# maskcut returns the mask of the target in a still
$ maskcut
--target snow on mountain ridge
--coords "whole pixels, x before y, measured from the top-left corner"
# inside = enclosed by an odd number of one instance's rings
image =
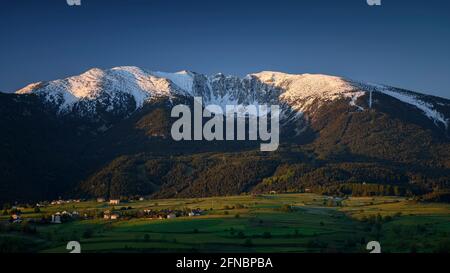
[[[190,94],[192,94],[194,78],[194,76],[191,72],[184,70],[185,71],[174,72],[176,73],[159,72],[161,71],[152,72],[150,73],[158,77],[163,78],[169,79],[171,81],[183,90]]]
[[[306,112],[325,103],[339,99],[346,99],[352,107],[361,111],[365,109],[357,104],[357,99],[372,91],[380,92],[417,107],[429,118],[436,123],[443,123],[447,129],[449,121],[430,104],[411,94],[403,93],[396,89],[387,86],[357,82],[340,77],[318,74],[289,74],[280,72],[266,71],[250,74],[243,78],[232,76],[227,76],[220,73],[208,76],[188,71],[181,71],[173,73],[154,71],[147,71],[134,66],[121,66],[105,70],[94,68],[79,75],[53,81],[33,83],[17,91],[17,94],[35,93],[43,96],[60,107],[60,112],[68,112],[79,102],[90,102],[91,111],[95,112],[95,102],[109,103],[116,101],[116,105],[120,103],[124,94],[133,98],[136,103],[136,108],[142,107],[146,101],[156,97],[171,97],[175,95],[202,96],[205,104],[216,104],[222,106],[229,104],[240,106],[280,103],[288,106],[301,115]],[[109,106],[108,110],[115,110]]]
[[[357,99],[366,93],[354,87],[350,81],[340,77],[318,74],[289,74],[278,72],[264,71],[252,75],[264,82],[285,90],[280,96],[280,100],[289,104],[297,111],[304,111],[317,99],[324,101],[332,101],[341,98],[350,98],[351,100],[350,104],[354,107]]]
[[[412,105],[421,110],[429,119],[433,120],[435,124],[442,123],[447,130],[450,120],[441,113],[436,110],[433,105],[422,100],[411,92],[403,92],[399,90],[394,90],[394,88],[384,85],[377,84],[373,83],[367,83],[375,89],[374,91],[386,94],[405,103]]]
[[[113,98],[119,94],[127,94],[133,97],[136,103],[137,108],[142,107],[145,101],[152,97],[165,96],[169,96],[179,91],[173,87],[171,82],[167,79],[155,76],[137,67],[125,66],[123,67],[115,67],[108,70],[104,70],[96,68],[91,69],[79,75],[43,83],[42,82],[31,84],[15,92],[18,94],[34,93],[45,96],[47,100],[59,104],[61,111],[69,111],[78,101],[94,101],[103,95],[108,96]]]

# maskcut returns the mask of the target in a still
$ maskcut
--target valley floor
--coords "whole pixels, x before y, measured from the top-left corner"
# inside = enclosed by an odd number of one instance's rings
[[[1,216],[0,252],[68,252],[65,247],[69,241],[80,241],[82,252],[266,252],[368,252],[365,247],[369,241],[380,241],[382,252],[450,252],[450,204],[420,203],[398,197],[352,197],[344,200],[312,194],[276,194],[270,195],[219,197],[207,198],[134,201],[113,206],[106,203],[84,202],[45,206],[37,213],[30,209],[22,208],[23,223],[19,224],[6,223],[9,216]],[[145,209],[160,210],[183,210],[201,208],[202,215],[179,217],[172,219],[128,218],[124,216],[116,220],[105,220],[99,216],[88,219],[73,220],[59,224],[26,224],[27,219],[36,218],[62,211],[87,211],[99,213],[109,210],[141,211]]]

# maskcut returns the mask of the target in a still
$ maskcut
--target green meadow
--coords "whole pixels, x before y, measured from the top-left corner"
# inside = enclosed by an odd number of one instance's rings
[[[67,253],[66,243],[73,240],[79,241],[83,252],[129,252],[133,253],[150,252],[231,252],[297,252],[301,253],[340,252],[352,253],[359,252],[369,252],[366,248],[368,241],[379,241],[383,252],[449,252],[450,212],[450,205],[437,203],[420,203],[400,197],[380,197],[350,198],[333,202],[328,197],[312,194],[278,194],[272,195],[243,196],[135,201],[112,206],[106,203],[85,202],[45,206],[37,213],[31,208],[21,208],[24,224],[7,224],[8,215],[1,216],[2,226],[0,233],[0,249],[4,252],[26,252]],[[39,217],[61,211],[99,212],[116,209],[127,207],[128,211],[174,209],[191,209],[200,208],[205,212],[200,216],[165,219],[135,218],[121,217],[117,220],[108,220],[98,217],[74,220],[59,224],[25,224],[27,219]]]

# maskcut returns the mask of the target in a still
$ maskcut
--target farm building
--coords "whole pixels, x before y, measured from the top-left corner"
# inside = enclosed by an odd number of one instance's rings
[[[105,211],[104,214],[103,218],[106,220],[116,220],[121,217],[120,216],[118,213],[111,212],[109,211]]]
[[[172,213],[171,213],[167,215],[167,219],[172,219],[177,217],[176,214]]]
[[[110,199],[109,202],[109,204],[113,205],[117,205],[120,204],[120,199]]]
[[[51,223],[55,224],[59,224],[63,223],[61,221],[61,216],[58,212],[57,214],[52,215]]]

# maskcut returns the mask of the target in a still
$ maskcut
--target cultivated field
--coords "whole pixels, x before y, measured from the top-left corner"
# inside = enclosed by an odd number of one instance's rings
[[[137,201],[118,204],[114,207],[106,203],[86,202],[51,205],[42,208],[37,213],[31,208],[21,208],[23,220],[22,224],[9,224],[7,215],[1,216],[0,247],[3,252],[23,251],[28,252],[67,252],[66,247],[67,242],[74,240],[81,242],[82,252],[293,252],[368,252],[365,245],[370,241],[379,241],[383,252],[448,252],[450,245],[449,237],[450,229],[450,204],[420,203],[397,197],[383,197],[351,198],[343,200],[312,194],[280,194],[276,195],[242,196],[186,199],[153,200]],[[63,211],[79,211],[81,216],[88,212],[95,215],[108,210],[126,211],[118,220],[106,220],[98,216],[87,220],[82,217],[59,224],[26,224],[27,219],[37,218]],[[198,208],[203,211],[200,216],[180,217],[173,219],[152,219],[144,217],[126,217],[127,213],[141,211],[145,209],[160,210],[188,210]]]

